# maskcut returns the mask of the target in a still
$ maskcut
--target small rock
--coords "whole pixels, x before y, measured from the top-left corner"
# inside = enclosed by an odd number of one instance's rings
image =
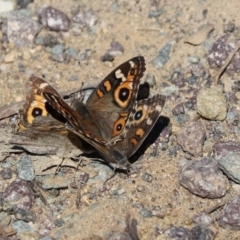
[[[71,183],[69,179],[67,179],[62,176],[57,175],[53,177],[52,175],[47,175],[41,178],[42,186],[45,189],[53,189],[66,188],[71,185],[69,184]]]
[[[5,190],[3,194],[3,198],[7,200],[12,204],[16,204],[17,207],[20,208],[27,210],[30,209],[35,201],[35,195],[32,190],[29,184],[25,181],[20,179],[17,179],[11,183]]]
[[[196,214],[192,217],[193,222],[198,223],[196,224],[208,226],[211,225],[211,224],[213,221],[212,217],[208,214],[205,212],[201,212]]]
[[[38,11],[38,19],[41,24],[46,27],[53,31],[58,31],[56,32],[63,31],[68,31],[70,28],[70,20],[67,15],[63,12],[50,6],[42,6]]]
[[[16,55],[14,51],[7,53],[4,58],[4,62],[7,63],[11,63],[15,61],[15,55]]]
[[[27,154],[23,154],[18,162],[16,168],[17,166],[18,177],[23,180],[30,181],[34,180],[35,176],[35,172],[33,164],[30,158]]]
[[[162,9],[160,9],[153,11],[149,12],[148,17],[149,18],[154,18],[158,17],[162,15],[163,11]]]
[[[0,0],[0,4],[1,8],[0,9],[0,13],[8,12],[13,11],[14,11],[16,7],[16,3],[17,2],[13,1]]]
[[[124,51],[124,47],[118,42],[116,41],[112,41],[110,45],[110,48],[108,49],[107,54],[108,54],[114,57],[114,56],[121,55],[122,55]]]
[[[234,23],[230,21],[229,23],[228,21],[228,23],[224,25],[224,32],[226,33],[230,33],[234,32],[235,28],[235,23]]]
[[[59,227],[62,227],[65,223],[66,222],[62,219],[56,219],[54,222],[55,225]]]
[[[232,152],[227,152],[226,155],[218,160],[219,167],[228,177],[229,178],[234,181],[238,183],[240,183],[240,153]]]
[[[205,118],[212,120],[218,120],[222,121],[226,118],[227,114],[227,104],[226,99],[222,91],[222,87],[215,86],[207,89],[200,89],[197,96],[197,109],[199,114]]]
[[[184,80],[184,76],[182,72],[176,71],[171,75],[170,81],[175,85],[175,86],[180,87],[180,88],[185,86]]]
[[[196,97],[192,97],[190,98],[186,98],[186,100],[184,104],[185,107],[190,110],[196,110],[197,108],[197,101]]]
[[[3,180],[7,179],[11,179],[12,175],[12,171],[11,168],[4,168],[4,169],[0,171],[0,175]]]
[[[185,114],[185,112],[184,107],[182,103],[180,103],[176,105],[172,110],[172,114],[174,115]]]
[[[224,228],[235,230],[240,230],[240,196],[236,196],[226,204],[220,214],[220,215],[217,220],[220,226],[221,226]]]
[[[84,12],[81,12],[73,16],[73,22],[80,24],[83,26],[88,27],[92,27],[96,24],[98,20],[96,16],[94,11],[91,9],[88,10]]]
[[[62,55],[65,48],[64,44],[58,44],[54,46],[53,46],[51,50],[51,53],[54,55]]]
[[[142,208],[139,212],[140,215],[144,218],[148,218],[153,216],[152,212],[149,210],[145,208]]]
[[[194,64],[198,64],[200,61],[199,57],[195,56],[188,56],[187,59],[189,63]]]
[[[152,212],[153,216],[160,218],[164,218],[167,212],[167,209],[163,208],[162,208],[159,206],[154,206]]]
[[[79,76],[75,75],[74,75],[70,77],[70,81],[78,81],[79,80]]]
[[[114,175],[114,171],[109,167],[105,165],[97,163],[90,163],[91,166],[95,168],[94,169],[99,173],[97,175],[92,178],[94,179],[89,179],[88,183],[90,184],[94,183],[95,184],[99,184],[104,183]]]
[[[220,142],[216,142],[213,146],[213,151],[214,155],[213,156],[217,161],[225,157],[225,155],[229,152],[234,152],[240,154],[240,144],[237,142],[232,141],[228,141],[224,142],[225,141],[218,141]]]
[[[196,122],[189,122],[184,125],[178,134],[177,139],[178,144],[182,147],[184,151],[188,152],[195,156],[202,156],[203,146],[206,136],[205,130],[200,120]]]
[[[214,231],[207,227],[203,225],[198,225],[194,227],[190,230],[190,233],[192,238],[190,239],[199,240],[213,240],[215,237],[216,233]]]
[[[3,23],[2,28],[3,34],[8,37],[7,38],[9,42],[14,44],[17,47],[32,47],[34,40],[35,37],[40,30],[40,27],[38,23],[30,18],[31,17],[21,16],[14,16],[13,14],[13,16],[9,18]]]
[[[159,51],[159,52],[158,56],[152,60],[152,64],[158,69],[160,69],[168,62],[170,53],[171,51],[172,44],[168,43]]]
[[[151,182],[153,178],[151,174],[145,173],[142,175],[142,179],[147,182]]]
[[[191,36],[187,37],[187,39],[183,42],[188,43],[195,46],[202,44],[207,38],[209,33],[214,30],[214,26],[211,24],[207,24],[202,26],[197,30],[197,32],[192,34]]]
[[[65,55],[68,55],[75,59],[76,59],[78,54],[75,48],[71,47],[67,48],[64,52]]]
[[[20,208],[14,207],[13,211],[14,215],[17,218],[15,219],[22,220],[25,222],[30,222],[35,223],[36,221],[36,215],[35,213],[28,210],[27,210]]]
[[[173,239],[179,240],[182,239],[187,239],[185,240],[191,239],[191,235],[188,229],[184,227],[180,226],[181,227],[176,227],[174,226],[170,228],[165,231],[164,233],[168,238]]]
[[[204,157],[199,160],[192,161],[182,166],[181,172],[179,176],[179,183],[186,188],[192,193],[205,198],[218,198],[223,197],[226,193],[227,189],[227,185],[226,178],[220,170],[219,170],[217,162],[212,158],[208,157]]]
[[[28,7],[27,6],[28,4],[33,2],[33,0],[17,0],[17,5],[20,9],[24,9]]]
[[[112,62],[114,60],[114,56],[111,55],[107,53],[103,55],[104,56],[101,56],[100,60],[103,62],[107,62],[105,61]]]
[[[34,232],[34,231],[33,227],[29,224],[24,222],[25,221],[19,220],[15,221],[12,223],[13,228],[17,230],[18,233],[25,232],[25,231],[30,232]]]
[[[220,69],[225,63],[228,57],[233,51],[236,47],[238,43],[238,39],[232,34],[227,33],[218,39],[216,41],[212,46],[209,51],[208,54],[208,62],[210,67],[216,69]],[[234,55],[225,71],[228,73],[235,73],[233,72],[239,73],[240,71],[240,50],[238,50],[238,52]]]

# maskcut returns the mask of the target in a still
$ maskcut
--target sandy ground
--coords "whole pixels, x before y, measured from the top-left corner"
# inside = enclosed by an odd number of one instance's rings
[[[115,67],[134,56],[141,55],[145,57],[147,65],[146,72],[155,75],[156,85],[152,90],[153,93],[162,92],[161,86],[165,84],[171,85],[169,80],[174,70],[178,68],[185,68],[188,64],[188,56],[197,56],[203,65],[208,68],[206,56],[208,48],[219,37],[223,35],[224,25],[232,21],[236,26],[240,26],[240,2],[232,0],[217,0],[213,1],[205,0],[182,0],[175,1],[171,0],[153,1],[142,0],[118,1],[114,2],[105,0],[99,1],[57,1],[39,0],[27,6],[34,12],[41,6],[47,4],[62,10],[71,17],[71,10],[78,6],[81,10],[93,9],[98,19],[98,23],[90,29],[84,28],[78,36],[74,36],[72,29],[65,33],[57,33],[51,32],[61,43],[74,48],[79,52],[90,49],[91,54],[87,63],[79,64],[77,60],[71,60],[68,64],[52,61],[51,54],[35,44],[32,49],[24,48],[17,50],[10,44],[2,43],[3,55],[12,51],[17,52],[18,57],[11,63],[0,62],[1,71],[0,106],[25,99],[25,90],[24,85],[30,74],[43,75],[60,91],[65,91],[79,89],[83,83],[90,84],[97,84]],[[123,231],[126,215],[129,214],[138,221],[138,233],[141,239],[167,239],[163,232],[171,226],[183,226],[190,229],[195,225],[191,219],[193,215],[217,204],[227,198],[237,195],[238,191],[230,190],[224,199],[204,199],[194,195],[179,185],[178,178],[181,159],[185,156],[180,150],[177,155],[170,155],[168,151],[158,151],[157,156],[150,156],[154,148],[150,147],[140,161],[142,167],[139,174],[134,175],[127,179],[121,178],[118,174],[108,183],[113,186],[111,191],[104,191],[95,198],[86,200],[78,210],[75,205],[76,190],[70,189],[61,190],[59,198],[65,199],[64,208],[57,216],[51,216],[51,220],[61,218],[66,222],[62,227],[57,227],[51,231],[51,235],[57,239],[83,239],[95,234],[102,237],[112,231]],[[214,30],[204,44],[197,46],[184,43],[186,39],[203,25],[209,23],[214,26]],[[116,57],[113,63],[110,67],[99,60],[105,54],[114,39],[123,45],[124,53]],[[171,43],[172,47],[169,60],[159,71],[151,62],[166,43]],[[240,239],[239,232],[220,228],[215,221],[210,226],[216,234],[216,240],[233,239]],[[139,212],[142,208],[151,209],[155,206],[159,206],[166,212],[162,218],[154,217],[144,218]],[[155,18],[149,18],[147,14],[158,9],[163,9],[162,15]],[[168,117],[171,106],[167,103],[161,115]],[[143,181],[143,175],[147,173],[151,174],[153,179],[149,182]],[[115,196],[109,193],[114,190],[123,190],[123,194]],[[174,136],[170,140],[169,147],[177,145]],[[30,53],[31,57],[25,61],[22,57],[24,53]],[[19,64],[24,64],[26,72],[19,72]],[[100,191],[101,187],[100,183],[96,183],[95,192]],[[42,29],[39,35],[43,36],[50,30]],[[72,76],[78,76],[78,81],[70,81]],[[179,126],[172,126],[176,134]],[[37,205],[34,209],[41,209],[43,205]],[[215,218],[218,214],[213,212],[211,216]],[[213,76],[217,73],[209,69]],[[89,193],[86,185],[85,193]],[[144,188],[143,192],[138,190]],[[47,210],[42,211],[47,214]]]

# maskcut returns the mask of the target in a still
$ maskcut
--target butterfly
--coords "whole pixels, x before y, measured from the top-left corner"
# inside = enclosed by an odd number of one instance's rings
[[[19,131],[26,129],[28,125],[32,125],[36,118],[49,115],[49,113],[62,122],[67,130],[76,135],[95,148],[103,157],[107,161],[111,163],[115,163],[121,166],[126,166],[129,164],[128,160],[138,149],[146,138],[158,119],[165,103],[165,97],[159,94],[152,97],[140,100],[137,99],[140,84],[140,80],[146,70],[144,57],[140,56],[130,59],[119,66],[103,79],[101,83],[93,90],[88,98],[85,102],[80,99],[74,99],[69,105],[51,85],[41,78],[32,75],[27,82],[27,100],[20,114],[20,118]]]

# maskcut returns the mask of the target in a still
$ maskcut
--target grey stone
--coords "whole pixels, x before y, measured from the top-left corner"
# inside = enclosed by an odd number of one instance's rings
[[[31,181],[34,180],[35,176],[35,172],[33,164],[30,158],[27,154],[23,154],[20,159],[16,166],[17,168],[18,176],[19,178],[27,181]]]
[[[220,226],[221,226],[228,229],[237,230],[239,231],[240,229],[240,196],[236,196],[225,205],[217,220]]]
[[[7,36],[8,41],[13,44],[17,47],[32,47],[34,40],[35,37],[40,30],[40,25],[29,17],[23,16],[12,16],[6,20],[2,26],[2,30],[4,35]]]
[[[38,19],[41,24],[46,27],[53,31],[68,31],[70,28],[70,20],[67,15],[63,12],[57,9],[50,6],[42,6],[38,11]]]
[[[193,155],[196,156],[202,156],[203,146],[206,136],[205,130],[200,120],[196,122],[189,122],[184,125],[178,134],[177,139],[178,144],[182,147],[184,151],[188,152]]]
[[[179,175],[179,183],[191,192],[199,196],[206,198],[218,198],[222,197],[226,194],[227,188],[227,183],[226,178],[220,170],[217,163],[213,158],[204,157],[199,160],[192,161],[182,166],[181,171]]]
[[[228,177],[229,178],[234,181],[238,183],[240,183],[240,154],[235,152],[228,152],[226,155],[218,160],[219,167]]]
[[[168,43],[159,51],[159,53],[157,57],[156,57],[152,60],[152,64],[158,69],[160,69],[168,62],[170,53],[171,51],[172,44]]]

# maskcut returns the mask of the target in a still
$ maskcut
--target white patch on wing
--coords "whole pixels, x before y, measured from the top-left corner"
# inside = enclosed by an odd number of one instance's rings
[[[123,73],[122,73],[120,69],[118,69],[115,73],[116,78],[118,78],[122,79],[123,82],[126,81],[126,78]]]
[[[43,83],[41,84],[40,84],[39,88],[42,89],[43,89],[50,84],[46,83]]]
[[[135,65],[133,61],[129,61],[130,66],[131,66],[133,69]]]
[[[157,105],[155,109],[159,112],[161,112],[162,108],[160,105]]]
[[[152,121],[149,117],[147,120],[147,125],[152,125]]]

